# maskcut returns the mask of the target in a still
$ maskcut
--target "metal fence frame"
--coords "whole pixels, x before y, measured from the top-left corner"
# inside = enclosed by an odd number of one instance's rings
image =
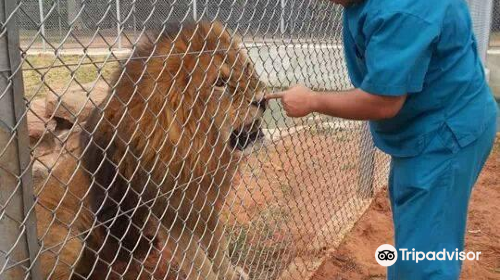
[[[74,30],[81,29],[82,33],[87,29],[95,29],[94,25],[88,28],[87,24],[96,20],[83,20],[82,16],[90,17],[94,16],[80,11],[87,10],[94,10],[99,13],[106,9],[106,24],[107,32],[117,38],[117,43],[112,47],[119,49],[125,47],[122,41],[131,41],[138,38],[141,34],[137,32],[141,21],[148,17],[148,10],[144,11],[145,2],[141,3],[134,0],[110,0],[99,2],[91,0],[29,0],[24,4],[29,6],[29,13],[38,13],[35,18],[28,19],[24,14],[21,23],[21,35],[26,31],[39,30],[40,35],[35,44],[31,48],[39,48],[45,51],[49,42],[53,44],[60,43],[58,37],[63,38],[63,34],[67,33],[70,28]],[[268,8],[280,10],[265,17],[273,17],[273,23],[279,26],[278,31],[268,35],[274,37],[297,32],[297,29],[302,29],[302,18],[307,16],[307,12],[303,14],[290,14],[291,10],[299,8],[308,8],[315,2],[311,1],[299,1],[281,0],[273,4],[266,0],[255,0],[260,5],[264,5],[263,9]],[[237,19],[239,15],[228,13],[223,9],[215,11],[208,9],[209,5],[207,0],[184,0],[182,1],[175,1],[171,3],[183,3],[182,7],[171,4],[169,8],[168,2],[163,2],[162,10],[154,11],[168,17],[187,19],[197,21],[203,18],[212,18],[214,12],[220,17],[232,17],[232,19],[226,18],[229,23]],[[225,3],[226,7],[232,9],[234,5],[253,6],[245,1],[223,1],[219,3]],[[172,9],[182,8],[180,14],[172,14]],[[78,48],[81,46],[60,46],[60,48]],[[267,26],[262,26],[257,29],[266,30]],[[255,22],[251,25],[259,25]],[[104,44],[102,48],[108,48]],[[97,6],[102,6],[100,10]],[[156,6],[161,2],[155,3]],[[93,32],[89,31],[90,36]],[[86,7],[83,10],[82,5]]]
[[[486,51],[489,39],[489,34],[496,26],[500,26],[500,13],[496,10],[500,9],[500,4],[499,0],[467,0],[471,9],[476,36],[478,37],[480,53],[482,58],[484,59],[486,55]],[[42,49],[46,51],[46,27],[46,16],[44,13],[44,0],[37,0],[38,4],[40,25],[40,29],[42,37]],[[121,35],[123,32],[121,24],[121,0],[113,0],[116,4],[115,15],[117,20],[116,27],[116,33],[118,40],[117,48],[121,49]],[[285,9],[287,4],[287,0],[279,0],[282,11],[279,17],[280,30],[283,35],[286,31],[286,26],[285,22],[286,18],[285,13]],[[192,10],[192,18],[195,22],[199,19],[198,10],[198,1],[204,1],[202,0],[191,0]],[[68,0],[68,7],[72,8],[76,2],[82,0]],[[59,33],[63,34],[62,26],[59,17]],[[136,22],[136,13],[132,13],[133,22]],[[135,1],[132,1],[132,9],[135,9]],[[56,0],[59,7],[61,0]],[[134,26],[134,35],[135,31],[135,23]]]
[[[13,264],[9,255],[14,255],[20,259],[29,259],[30,263],[24,265],[31,273],[31,279],[36,280],[42,279],[39,273],[39,264],[37,257],[40,247],[38,243],[36,228],[36,216],[34,210],[34,204],[33,183],[30,166],[31,162],[30,157],[26,110],[23,98],[24,94],[23,79],[21,68],[21,62],[19,50],[19,35],[15,17],[10,17],[17,7],[15,1],[1,1],[0,6],[0,20],[3,24],[1,31],[5,35],[0,38],[0,66],[1,72],[0,85],[3,102],[0,102],[0,145],[4,150],[0,159],[0,186],[2,194],[6,199],[2,210],[12,215],[12,219],[0,219],[0,248],[12,247],[16,252],[0,252],[0,267],[6,267]],[[24,276],[25,272],[19,268],[8,271],[7,278],[20,279]],[[17,246],[11,246],[17,243]]]

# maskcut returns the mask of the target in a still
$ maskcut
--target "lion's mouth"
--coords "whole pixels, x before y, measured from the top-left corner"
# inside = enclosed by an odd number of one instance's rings
[[[256,121],[248,125],[243,127],[239,129],[233,131],[230,136],[230,143],[231,147],[240,151],[243,151],[254,143],[263,139],[264,135],[260,126],[260,121]]]

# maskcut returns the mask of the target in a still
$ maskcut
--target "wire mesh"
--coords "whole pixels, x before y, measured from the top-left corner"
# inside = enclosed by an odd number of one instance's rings
[[[500,29],[500,1],[496,0],[492,0],[491,17],[491,26],[490,31],[491,29],[490,42],[490,46],[495,47],[496,47],[500,46],[500,39],[499,35]]]
[[[479,53],[483,62],[486,63],[486,56],[489,45],[490,35],[491,30],[492,26],[492,18],[493,0],[468,0],[469,5],[471,14],[473,20],[474,30],[477,40]],[[494,1],[498,2],[497,0]]]
[[[300,119],[287,118],[277,102],[265,102],[262,95],[300,83],[318,90],[342,90],[350,87],[344,64],[341,36],[341,9],[329,1],[274,1],[264,0],[178,1],[3,0],[3,18],[0,39],[10,62],[2,63],[0,105],[16,109],[9,116],[1,109],[0,183],[14,187],[0,193],[0,229],[5,240],[0,242],[0,279],[305,279],[339,242],[370,203],[373,194],[385,184],[388,166],[387,158],[375,150],[365,123],[315,115]]]

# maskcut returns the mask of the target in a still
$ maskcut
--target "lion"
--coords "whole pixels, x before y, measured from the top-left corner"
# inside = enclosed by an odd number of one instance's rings
[[[37,207],[38,233],[43,245],[42,265],[46,279],[150,279],[154,277],[164,279],[180,273],[187,279],[248,279],[243,269],[232,264],[228,251],[228,243],[220,213],[244,150],[263,139],[261,123],[267,103],[264,98],[265,86],[259,79],[251,61],[241,46],[241,40],[220,23],[168,24],[157,37],[150,34],[134,50],[132,55],[114,75],[114,87],[107,100],[94,110],[82,130],[78,155],[69,156],[57,166],[39,193],[39,201]],[[179,272],[173,273],[173,267],[177,267]]]

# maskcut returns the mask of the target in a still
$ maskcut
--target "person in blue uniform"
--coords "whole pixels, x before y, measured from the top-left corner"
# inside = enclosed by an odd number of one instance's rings
[[[350,79],[355,89],[331,94],[313,91],[303,86],[297,85],[284,92],[269,94],[267,99],[280,99],[288,116],[301,117],[316,112],[342,118],[358,120],[369,120],[371,133],[377,147],[392,156],[389,183],[389,194],[392,208],[395,233],[395,247],[424,252],[463,251],[468,207],[472,189],[491,150],[495,136],[497,107],[486,81],[484,69],[478,54],[468,6],[464,0],[363,0],[331,0],[344,6],[344,45],[346,61]],[[402,261],[401,256],[394,265],[388,268],[388,279],[413,280],[437,280],[460,279],[461,260],[433,261]]]

